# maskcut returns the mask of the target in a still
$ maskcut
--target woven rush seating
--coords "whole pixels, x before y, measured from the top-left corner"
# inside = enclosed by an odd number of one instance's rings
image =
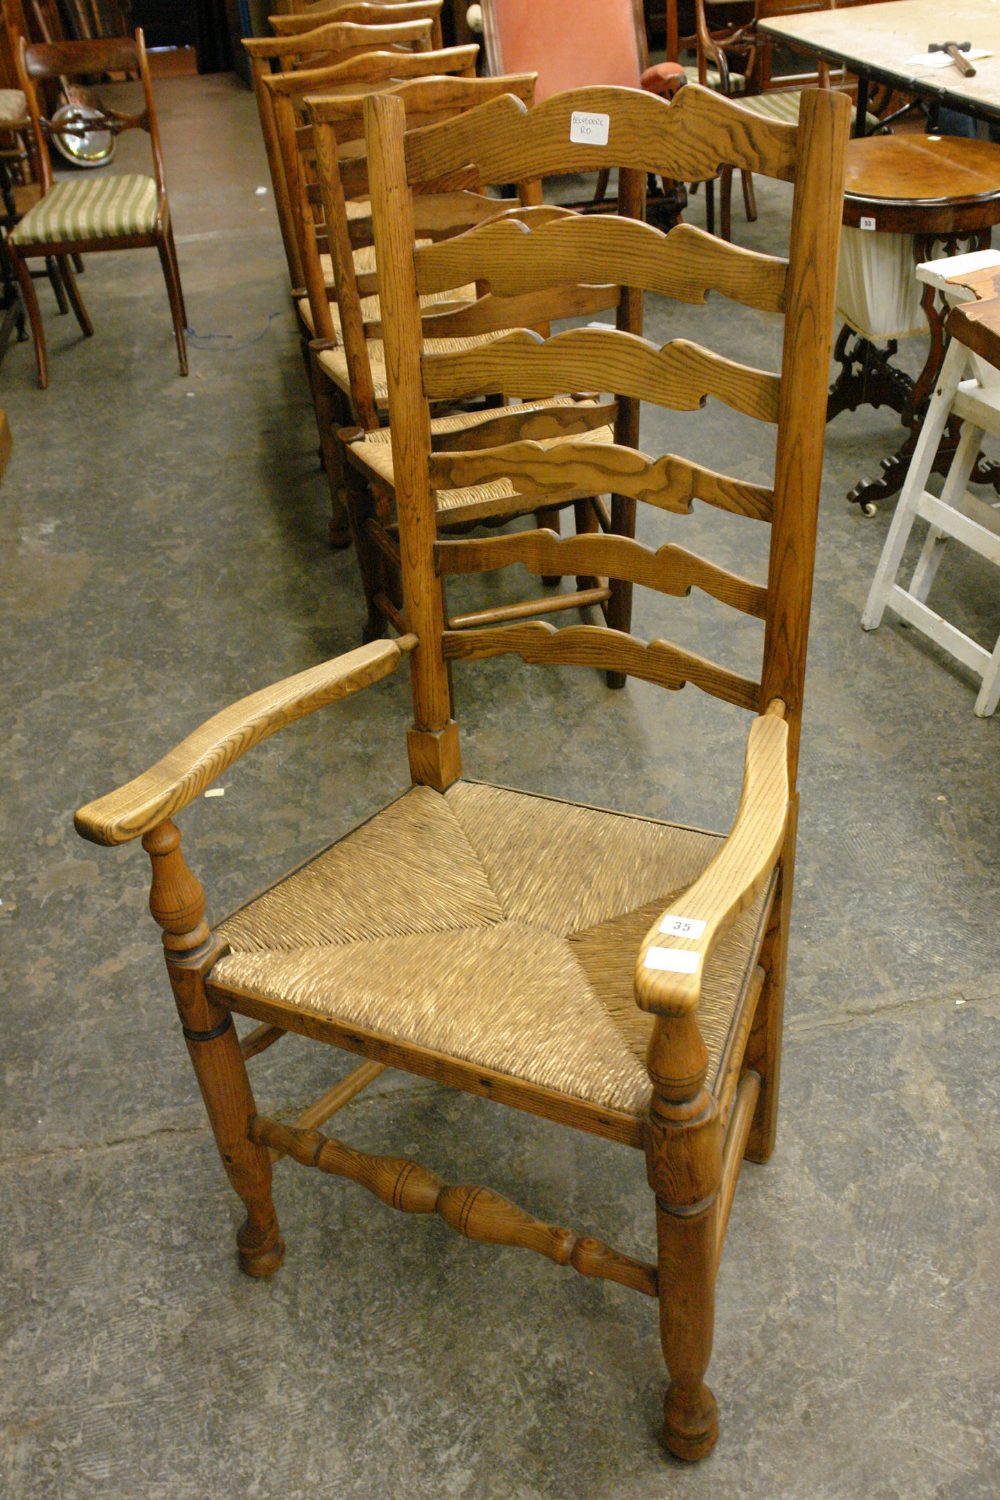
[[[565,397],[543,402],[532,402],[475,412],[459,412],[432,419],[431,428],[433,438],[469,430],[485,421],[537,411],[534,439],[547,447],[558,446],[559,441],[604,444],[613,442],[613,425],[605,424],[572,436],[546,436],[544,426],[544,414],[553,408],[574,405],[580,410],[597,407],[596,401],[574,401]],[[527,503],[514,482],[506,477],[462,488],[436,491],[436,510],[441,521],[454,523],[512,513]],[[368,432],[346,446],[346,453],[350,462],[363,470],[367,478],[377,486],[389,489],[394,483],[394,462],[390,431],[386,427]],[[330,351],[324,357],[332,375],[338,351]],[[380,378],[385,379],[384,355]]]
[[[220,925],[217,933],[232,951],[211,970],[211,990],[280,1001],[377,1036],[429,1048],[640,1122],[652,1088],[644,1062],[654,1019],[634,1004],[634,973],[641,941],[659,912],[696,879],[724,841],[717,834],[462,780],[443,793],[418,786]],[[706,966],[698,1022],[710,1056],[709,1079],[714,1083],[757,947],[771,892],[770,884],[738,920]]]

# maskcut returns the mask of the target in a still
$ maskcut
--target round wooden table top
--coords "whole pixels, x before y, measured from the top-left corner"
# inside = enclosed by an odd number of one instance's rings
[[[971,138],[910,134],[902,136],[874,136],[852,139],[848,144],[843,223],[885,232],[924,234],[952,234],[988,228],[1000,220],[1000,145]]]

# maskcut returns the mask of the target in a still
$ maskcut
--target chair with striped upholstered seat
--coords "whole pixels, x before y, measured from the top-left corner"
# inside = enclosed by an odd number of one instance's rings
[[[698,62],[695,70],[700,82],[739,102],[760,118],[795,125],[798,120],[802,94],[801,88],[771,87],[770,43],[762,43],[756,29],[757,22],[771,15],[793,11],[829,8],[833,0],[753,0],[753,15],[751,19],[734,27],[728,36],[710,28],[707,9],[712,0],[694,0]],[[724,168],[720,174],[721,219],[720,234],[726,241],[731,238],[732,170]],[[751,172],[743,172],[742,187],[747,220],[756,220],[757,212]],[[713,184],[709,183],[706,187],[709,230],[714,230]],[[819,78],[822,86],[830,87],[830,75],[826,64],[821,64]],[[881,122],[870,113],[866,118],[867,129],[876,129]],[[734,48],[740,60],[742,72],[732,67],[730,55]]]
[[[844,97],[817,89],[804,95],[799,127],[754,119],[729,101],[691,84],[671,102],[631,89],[570,90],[530,110],[510,95],[409,133],[403,99],[386,91],[364,103],[407,632],[319,665],[220,712],[142,776],[77,813],[77,830],[97,844],[141,839],[154,864],[150,908],[162,931],[171,986],[223,1165],[248,1214],[236,1240],[243,1271],[264,1278],[278,1271],[285,1249],[272,1198],[272,1160],[283,1158],[361,1183],[389,1207],[439,1218],[465,1237],[521,1248],[655,1299],[668,1375],[662,1437],[672,1453],[690,1461],[708,1454],[717,1437],[716,1402],[705,1381],[712,1346],[715,1278],[742,1159],[766,1160],[773,1145],[797,804],[795,792],[849,107]],[[697,688],[750,715],[742,796],[726,837],[645,817],[641,774],[620,779],[628,813],[463,779],[449,669],[507,653],[535,665],[615,668],[664,689]],[[407,736],[412,787],[214,928],[205,921],[205,894],[183,858],[174,817],[257,743],[300,718],[387,678],[409,660],[415,721]],[[452,1186],[415,1160],[354,1149],[320,1127],[387,1065],[645,1152],[650,1253],[628,1253],[534,1217],[484,1186]],[[788,259],[736,249],[686,224],[668,233],[620,215],[493,218],[443,242],[418,245],[410,182],[440,180],[468,166],[471,140],[486,180],[519,181],[546,152],[563,166],[572,118],[606,117],[609,145],[576,140],[568,168],[593,172],[612,151],[621,172],[695,179],[720,159],[794,185]],[[480,278],[513,304],[575,283],[581,264],[640,304],[648,291],[696,305],[707,332],[728,332],[730,298],[759,318],[785,317],[781,375],[745,366],[687,338],[658,347],[626,328],[583,326],[543,337],[523,327],[470,351],[430,352],[420,294]],[[637,447],[637,422],[610,443],[546,445],[505,414],[483,445],[431,431],[432,405],[514,386],[537,400],[588,387],[696,416],[709,397],[776,434],[773,483],[716,472],[677,451],[649,456]],[[750,677],[659,636],[648,642],[601,624],[449,623],[446,593],[455,576],[514,568],[615,577],[647,591],[658,620],[692,609],[684,596],[698,588],[733,613],[733,636],[762,625],[760,672]],[[659,546],[597,532],[560,538],[547,528],[458,538],[439,535],[439,491],[514,480],[552,506],[570,489],[613,490],[647,505]],[[258,1110],[244,1063],[289,1032],[367,1059],[291,1122]],[[726,526],[770,529],[765,577],[743,578],[678,544],[694,499]],[[519,693],[505,703],[501,689],[490,715],[508,729],[501,754],[532,774]],[[590,734],[628,765],[605,702],[590,696]],[[565,687],[550,695],[546,735],[579,734],[581,707],[562,715]],[[693,769],[687,735],[671,736],[687,776],[718,776],[714,753]],[[352,1337],[378,1340],[362,1298]],[[440,1327],[413,1326],[415,1343],[440,1338]],[[607,1358],[599,1325],[583,1334]],[[240,1038],[233,1014],[260,1023]],[[699,442],[687,422],[669,428]]]
[[[85,337],[94,332],[72,271],[70,255],[154,247],[158,250],[167,290],[181,374],[187,375],[185,336],[186,315],[164,177],[160,140],[142,30],[135,37],[30,45],[22,37],[17,53],[19,74],[32,125],[42,195],[8,236],[8,248],[32,327],[39,386],[48,385],[48,367],[43,322],[27,262],[32,258],[57,256],[70,302]],[[88,117],[87,128],[119,132],[136,127],[150,135],[153,175],[95,173],[64,181],[54,181],[47,137],[73,127],[65,117],[59,124],[43,118],[36,83],[45,80],[122,71],[140,75],[145,105],[141,114],[127,115],[108,109],[97,123]]]

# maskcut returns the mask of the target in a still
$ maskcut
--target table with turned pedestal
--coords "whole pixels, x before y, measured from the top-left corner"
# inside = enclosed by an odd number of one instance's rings
[[[932,257],[988,248],[992,226],[1000,221],[1000,146],[969,138],[911,135],[854,138],[849,145],[843,216],[844,232],[837,312],[845,320],[834,351],[841,368],[829,394],[828,419],[863,404],[886,405],[897,411],[909,432],[898,451],[881,462],[882,474],[875,480],[862,479],[848,497],[872,515],[877,501],[899,490],[945,350],[944,311],[933,286],[916,284],[913,266]],[[929,338],[926,360],[915,382],[893,362],[897,338],[916,332],[926,322]],[[958,435],[949,430],[942,443],[935,467],[945,472]],[[1000,488],[1000,469],[980,462],[973,478]]]

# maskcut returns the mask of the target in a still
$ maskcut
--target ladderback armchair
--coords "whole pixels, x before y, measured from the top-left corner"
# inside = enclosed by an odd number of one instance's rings
[[[48,386],[48,364],[43,322],[28,263],[29,259],[55,257],[71,304],[83,334],[91,337],[93,328],[73,273],[72,259],[82,254],[155,247],[159,255],[169,301],[181,376],[188,373],[185,339],[186,314],[165,182],[162,150],[143,35],[139,29],[134,36],[30,45],[22,36],[17,52],[19,77],[30,117],[42,194],[7,237],[6,248],[27,310],[33,336],[39,387]],[[37,86],[47,80],[71,78],[116,71],[139,74],[145,107],[135,116],[97,105],[87,112],[86,130],[117,134],[132,129],[143,129],[150,137],[153,175],[98,173],[58,181],[54,179],[48,139],[60,131],[78,133],[84,128],[61,111],[62,122],[46,119]]]
[[[365,66],[372,54],[408,56],[431,50],[432,20],[418,19],[390,25],[367,25],[333,22],[311,30],[304,35],[244,38],[242,43],[249,57],[251,76],[274,194],[276,210],[293,288],[300,296],[304,282],[300,255],[296,243],[288,190],[279,148],[273,106],[273,94],[264,85],[269,76],[300,70],[307,72],[355,63]],[[326,76],[310,80],[314,89],[337,87],[337,77]]]
[[[822,90],[804,95],[798,126],[764,121],[692,84],[671,103],[636,91],[599,87],[556,96],[530,110],[511,97],[407,135],[404,102],[386,93],[365,103],[408,633],[312,668],[223,711],[136,780],[80,810],[76,826],[87,839],[114,846],[140,837],[154,864],[151,898],[185,1037],[226,1171],[248,1214],[237,1244],[247,1274],[270,1276],[285,1254],[272,1199],[272,1156],[357,1181],[397,1210],[438,1216],[465,1237],[524,1248],[657,1300],[668,1377],[663,1434],[671,1453],[700,1459],[717,1440],[716,1403],[706,1383],[719,1255],[742,1158],[766,1160],[773,1144],[797,806],[796,782],[848,111],[846,99]],[[534,664],[609,666],[672,691],[689,684],[750,714],[743,793],[726,837],[674,824],[463,779],[448,668],[507,653]],[[407,737],[412,787],[388,807],[223,921],[208,926],[203,892],[182,856],[174,816],[255,744],[294,720],[385,678],[406,660],[411,670],[414,721]],[[483,1186],[452,1186],[416,1161],[355,1151],[320,1126],[385,1064],[644,1150],[656,1227],[656,1254],[645,1258],[542,1222]],[[489,222],[445,242],[416,246],[408,178],[464,168],[471,133],[494,141],[487,172],[516,182],[526,159],[560,153],[578,117],[605,117],[608,140],[577,143],[575,168],[594,171],[610,148],[625,167],[693,179],[722,161],[795,184],[788,260],[736,250],[685,224],[666,235],[644,223],[608,216]],[[499,298],[574,281],[581,259],[609,281],[694,304],[712,297],[785,318],[780,375],[748,367],[691,340],[654,344],[614,327],[510,333],[475,351],[425,352],[419,295],[482,276]],[[649,457],[633,441],[559,448],[509,432],[485,448],[433,446],[430,404],[516,386],[536,398],[568,385],[618,391],[669,409],[696,412],[708,397],[760,423],[776,442],[772,484],[718,472],[673,452]],[[456,575],[517,565],[618,576],[668,602],[697,588],[762,626],[761,673],[751,678],[658,636],[649,642],[602,625],[446,627],[443,588]],[[767,578],[746,579],[669,541],[653,549],[619,536],[528,533],[441,539],[433,491],[515,472],[551,500],[567,481],[634,496],[662,524],[681,525],[693,501],[770,532]],[[291,1031],[364,1056],[361,1068],[288,1125],[257,1111],[244,1060]],[[260,1023],[241,1043],[232,1015]]]

